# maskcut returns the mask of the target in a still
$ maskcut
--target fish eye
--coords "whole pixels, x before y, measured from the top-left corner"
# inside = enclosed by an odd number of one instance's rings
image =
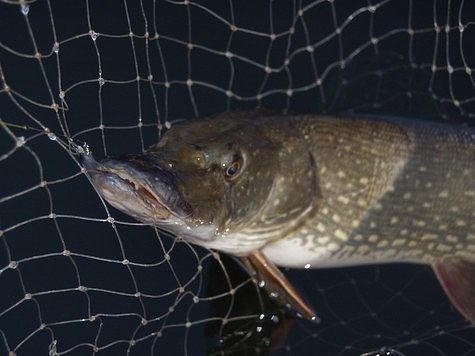
[[[235,176],[240,172],[242,165],[242,159],[239,155],[235,155],[233,159],[227,166],[225,169],[225,177],[227,178],[231,178]]]
[[[230,165],[228,166],[225,173],[227,177],[229,177],[233,176],[239,172],[240,166],[239,162],[234,162]]]

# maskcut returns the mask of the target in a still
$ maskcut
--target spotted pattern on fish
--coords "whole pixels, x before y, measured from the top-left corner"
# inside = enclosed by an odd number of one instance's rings
[[[286,257],[287,264],[298,267],[309,263],[320,267],[333,266],[341,264],[405,261],[420,263],[431,263],[463,256],[471,260],[475,259],[474,248],[469,238],[475,232],[475,199],[468,199],[475,190],[475,158],[473,129],[454,128],[443,124],[428,125],[400,119],[396,121],[397,127],[386,126],[386,122],[369,122],[374,128],[367,128],[368,123],[357,126],[348,122],[337,122],[333,119],[322,119],[312,123],[313,117],[302,121],[304,135],[313,134],[310,145],[319,163],[319,178],[324,199],[320,212],[292,237],[305,250],[316,251],[317,260],[293,261]],[[327,250],[327,254],[321,256],[321,250]],[[272,260],[272,252],[267,256]],[[286,264],[278,259],[278,264]]]

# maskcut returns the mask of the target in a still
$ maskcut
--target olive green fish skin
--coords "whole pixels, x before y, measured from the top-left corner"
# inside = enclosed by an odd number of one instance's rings
[[[238,256],[245,256],[259,249],[271,261],[281,266],[296,267],[330,267],[361,264],[404,261],[429,264],[456,259],[475,261],[475,129],[471,127],[397,118],[361,118],[308,115],[263,115],[258,111],[225,113],[206,118],[191,120],[173,126],[158,143],[142,154],[99,163],[88,157],[85,162],[97,190],[115,207],[148,224],[154,224],[197,244]],[[166,183],[155,184],[166,176]]]
[[[267,246],[263,252],[276,264],[292,267],[329,267],[370,263],[396,262],[435,263],[459,260],[475,261],[475,129],[406,119],[388,118],[383,120],[321,117],[294,118],[295,125],[299,127],[315,159],[322,198],[317,214],[306,222],[294,235]],[[297,258],[292,258],[285,251],[295,251]]]

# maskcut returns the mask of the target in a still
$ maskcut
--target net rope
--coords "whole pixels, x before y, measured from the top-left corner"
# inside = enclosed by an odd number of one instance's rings
[[[314,324],[294,318],[264,294],[230,257],[198,247],[137,222],[107,205],[97,194],[84,172],[77,152],[89,148],[97,159],[113,154],[139,152],[154,144],[173,123],[197,116],[234,109],[266,107],[302,112],[395,115],[473,124],[475,113],[475,6],[468,0],[384,0],[202,1],[116,1],[0,0],[0,355],[249,354],[309,355],[314,353],[333,355],[467,355],[475,353],[475,329],[454,311],[428,267],[409,265],[370,266],[327,270],[292,270],[284,271],[316,309],[322,323]]]

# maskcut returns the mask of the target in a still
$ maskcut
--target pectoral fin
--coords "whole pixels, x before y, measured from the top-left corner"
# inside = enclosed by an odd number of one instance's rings
[[[475,324],[475,264],[464,261],[454,263],[446,263],[436,264],[432,266],[442,286],[452,303],[465,318]]]
[[[264,255],[259,251],[256,251],[251,254],[240,259],[244,264],[253,278],[258,282],[263,282],[263,287],[266,289],[270,296],[275,298],[284,305],[288,306],[300,316],[304,317],[312,321],[318,322],[319,320],[312,308],[305,302],[287,279],[277,267],[272,262],[268,261]]]

